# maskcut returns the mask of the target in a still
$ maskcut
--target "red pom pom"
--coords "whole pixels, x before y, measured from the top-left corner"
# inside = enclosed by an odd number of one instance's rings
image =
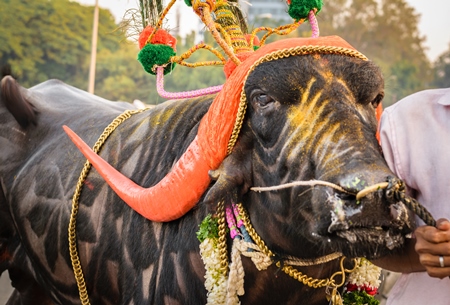
[[[154,44],[161,44],[169,46],[176,52],[176,42],[177,42],[176,38],[169,34],[169,33],[162,29],[158,29],[151,39],[151,43]],[[138,40],[139,44],[139,48],[142,49],[147,43],[147,41],[149,37],[153,31],[154,28],[150,26],[147,26],[141,33]]]

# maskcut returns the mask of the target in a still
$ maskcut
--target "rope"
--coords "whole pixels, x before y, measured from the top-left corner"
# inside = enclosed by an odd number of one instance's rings
[[[76,225],[76,220],[79,208],[79,200],[83,184],[91,168],[90,162],[86,160],[77,183],[75,191],[72,200],[72,208],[69,222],[68,231],[69,252],[76,281],[78,287],[81,304],[86,305],[90,304],[87,290],[77,248]],[[104,143],[113,131],[123,122],[129,118],[134,114],[142,112],[147,109],[141,109],[137,110],[128,110],[117,117],[107,126],[93,147],[93,151],[98,154]]]
[[[234,239],[231,254],[231,258],[230,269],[227,287],[227,305],[239,304],[239,300],[238,296],[242,296],[245,292],[244,287],[244,277],[245,273],[243,267],[241,257],[241,253],[240,249],[238,245],[239,241],[238,239]]]
[[[387,188],[389,184],[388,182],[384,182],[376,184],[375,184],[365,188],[357,193],[356,198],[357,201],[366,196],[370,193],[383,189]]]
[[[315,9],[310,11],[308,17],[310,25],[311,25],[312,35],[313,38],[319,37],[319,28],[317,20],[315,16],[317,9]]]
[[[179,56],[175,56],[171,57],[171,62],[193,68],[202,66],[206,66],[223,65],[226,63],[226,59],[219,51],[208,45],[203,42],[200,42]],[[216,56],[220,60],[214,61],[206,61],[194,63],[188,63],[184,61],[190,58],[194,53],[200,49],[204,49],[210,52]]]
[[[341,270],[332,275],[329,279],[316,279],[307,276],[302,273],[291,266],[278,261],[276,263],[277,267],[287,274],[305,285],[315,288],[326,287],[331,287],[335,290],[344,284],[335,285],[334,278],[337,274],[342,276],[344,282],[345,279],[345,272],[351,272],[344,268],[343,267],[343,262],[346,258],[339,253],[334,253],[314,260],[306,260],[296,259],[299,266],[310,266],[311,264],[322,264],[341,257]],[[241,203],[236,206],[238,206],[240,215],[246,229],[256,245],[252,249],[256,249],[272,260],[275,255],[272,251],[270,251],[253,227],[246,212]],[[244,244],[249,247],[248,243]],[[242,254],[246,253],[249,251],[246,251]]]
[[[161,97],[169,99],[177,99],[190,98],[212,94],[219,92],[222,89],[223,85],[214,86],[202,89],[188,91],[171,93],[164,90],[164,67],[158,65],[157,70],[157,82],[156,84],[158,93]]]
[[[251,258],[256,268],[260,271],[265,270],[273,263],[271,257],[261,251],[261,250],[256,244],[244,241],[245,240],[234,239],[233,244],[240,253],[245,256]]]
[[[401,201],[405,206],[413,212],[420,218],[424,221],[425,224],[435,227],[436,226],[436,222],[431,213],[422,205],[415,199],[411,197],[406,195],[404,182],[401,180],[396,178],[392,178],[387,182],[379,183],[365,188],[356,195],[356,199],[358,200],[362,198],[368,194],[381,189],[386,189],[386,197],[389,199],[393,199],[397,201]]]
[[[353,194],[338,185],[337,185],[330,182],[319,180],[312,180],[308,181],[296,181],[289,183],[268,187],[253,187],[249,189],[256,192],[261,192],[278,190],[282,189],[289,188],[296,186],[312,186],[319,185],[328,186],[335,189],[348,194]]]
[[[436,226],[436,221],[428,210],[415,199],[406,195],[404,182],[399,179],[393,178],[388,182],[383,182],[369,186],[360,191],[356,195],[356,199],[357,201],[371,193],[382,189],[386,189],[386,195],[388,199],[395,199],[396,201],[400,201],[420,218],[429,226]],[[328,186],[345,193],[350,194],[354,194],[335,184],[329,182],[318,180],[311,180],[309,181],[296,181],[289,183],[268,187],[253,187],[249,189],[256,192],[262,192],[278,190],[298,186],[312,186],[319,185]]]
[[[389,198],[393,198],[398,201],[400,201],[405,204],[405,206],[415,213],[418,217],[422,219],[427,225],[435,227],[436,225],[436,221],[428,210],[415,199],[406,195],[405,190],[405,185],[403,181],[399,179],[393,179],[389,180],[389,186],[387,187],[386,196]]]

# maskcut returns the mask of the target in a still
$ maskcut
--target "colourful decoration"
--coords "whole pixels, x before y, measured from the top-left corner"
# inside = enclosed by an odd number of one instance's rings
[[[355,268],[348,270],[343,267],[344,257],[339,253],[335,253],[313,260],[305,260],[293,258],[284,261],[284,268],[276,260],[276,255],[269,250],[250,224],[248,217],[242,205],[233,203],[224,208],[222,201],[218,206],[218,211],[225,209],[225,213],[220,212],[215,216],[208,215],[200,224],[197,236],[200,242],[200,253],[206,269],[205,280],[205,286],[208,292],[208,304],[220,305],[225,304],[229,305],[240,304],[239,297],[244,295],[244,279],[245,273],[242,265],[241,256],[247,256],[252,260],[258,270],[264,270],[274,263],[283,270],[287,266],[291,272],[287,273],[306,285],[317,283],[318,279],[308,277],[292,268],[291,264],[299,266],[309,266],[321,264],[335,259],[340,258],[341,271],[336,272],[328,279],[322,279],[323,285],[314,288],[326,287],[328,301],[334,305],[378,305],[379,301],[374,298],[377,293],[380,282],[379,278],[381,270],[366,259],[362,258],[354,259]],[[230,252],[224,249],[220,247],[226,247],[226,243],[221,244],[219,240],[223,238],[228,231],[232,240],[232,247]],[[221,230],[219,223],[223,216],[228,226],[228,230]],[[338,274],[342,279],[343,283],[337,284],[334,278]],[[342,297],[337,289],[342,286],[345,282],[344,291]],[[227,262],[229,256],[220,254],[229,252],[231,262]]]
[[[156,75],[156,66],[164,66],[164,75],[172,71],[176,63],[189,67],[195,67],[213,65],[224,65],[224,73],[228,79],[238,65],[249,57],[255,51],[264,45],[266,39],[272,34],[287,35],[295,29],[308,18],[312,28],[312,37],[319,37],[319,32],[315,14],[322,8],[322,0],[296,1],[287,0],[289,5],[296,19],[294,23],[275,28],[261,27],[256,29],[250,34],[245,33],[243,26],[242,18],[236,14],[236,4],[225,0],[185,0],[186,4],[197,14],[206,26],[213,37],[228,57],[228,61],[214,48],[204,44],[203,42],[190,49],[180,56],[175,56],[176,39],[161,28],[164,19],[170,9],[174,4],[176,0],[171,0],[162,13],[155,27],[147,26],[139,36],[139,46],[142,50],[138,57],[146,72]],[[172,98],[196,96],[202,92],[206,94],[217,91],[218,86],[197,90],[191,92],[171,93],[165,92],[160,84],[158,92],[165,98]],[[219,61],[211,61],[191,63],[185,61],[196,51],[201,49],[207,49],[219,58]],[[261,31],[267,31],[260,41],[256,34]],[[168,49],[161,46],[169,46],[173,49],[173,53]]]
[[[138,41],[141,50],[138,55],[138,59],[145,71],[156,76],[156,66],[165,66],[164,73],[166,74],[173,70],[176,64],[171,62],[171,58],[176,55],[176,44],[177,40],[171,35],[163,29],[156,29],[148,25],[140,34]]]
[[[347,293],[343,295],[343,305],[379,305],[380,303],[379,301],[372,296],[363,291],[357,291],[353,293]]]
[[[138,54],[138,60],[142,65],[145,71],[151,74],[156,75],[156,70],[155,70],[157,66],[164,66],[164,74],[166,74],[173,70],[175,63],[171,63],[171,57],[176,55],[172,47],[166,45],[158,44],[146,44]]]
[[[323,5],[323,1],[321,0],[288,0],[287,2],[289,6],[288,13],[294,20],[298,21],[305,18],[308,18],[309,12],[313,10],[317,14],[321,9]]]
[[[377,294],[380,283],[379,277],[380,279],[381,268],[374,265],[371,262],[364,258],[359,258],[357,261],[357,268],[350,274],[346,284],[343,296],[344,301],[343,305],[363,305],[367,304],[372,305],[378,305],[380,302],[373,297]]]
[[[150,41],[150,43],[148,40],[150,36],[154,31],[154,28],[151,26],[147,26],[141,33],[139,36],[138,42],[139,44],[139,48],[142,49],[147,43],[156,44],[160,44],[170,46],[176,53],[176,47],[177,39],[171,35],[166,31],[162,29],[158,29],[153,35]]]
[[[219,92],[223,87],[223,85],[214,86],[202,89],[180,92],[171,93],[164,90],[164,77],[163,79],[164,72],[164,68],[160,66],[157,69],[157,80],[156,84],[158,93],[161,97],[169,99],[180,99],[197,97],[202,96],[209,94],[213,94]]]
[[[213,305],[226,304],[226,300],[227,278],[226,274],[223,270],[220,259],[221,255],[217,240],[219,238],[218,219],[208,215],[202,222],[197,233],[197,237],[200,242],[200,253],[206,269],[205,278],[205,287],[208,292],[207,297],[207,305]]]

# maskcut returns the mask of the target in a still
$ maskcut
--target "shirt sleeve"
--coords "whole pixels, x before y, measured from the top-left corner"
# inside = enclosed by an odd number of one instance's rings
[[[395,105],[388,108],[386,108],[383,113],[380,120],[380,141],[384,157],[391,171],[399,178],[405,182],[406,191],[408,195],[415,197],[416,195],[416,190],[410,186],[411,178],[405,171],[407,167],[409,156],[402,154],[399,148],[401,135],[402,130],[399,129],[395,122],[397,122],[401,119],[397,117]]]
[[[380,124],[380,140],[384,157],[389,167],[398,178],[403,179],[401,172],[401,168],[398,155],[398,150],[396,144],[396,132],[395,127],[392,123],[392,115],[389,109],[385,109],[381,117]]]

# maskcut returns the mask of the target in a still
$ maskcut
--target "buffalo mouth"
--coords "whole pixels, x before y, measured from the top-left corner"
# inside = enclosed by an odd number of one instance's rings
[[[365,202],[358,205],[352,201],[352,204],[342,204],[342,201],[333,201],[330,222],[327,228],[323,230],[321,235],[331,242],[334,247],[339,249],[341,253],[349,257],[354,257],[363,256],[370,259],[375,259],[393,252],[403,246],[406,238],[410,237],[412,231],[414,226],[414,218],[410,212],[403,203],[399,202],[384,205],[380,202],[372,201]],[[374,206],[379,206],[373,210]]]
[[[344,255],[354,257],[363,256],[369,259],[374,259],[385,255],[394,250],[402,247],[405,243],[405,239],[408,235],[403,234],[402,232],[391,229],[387,229],[383,227],[354,227],[344,230],[336,231],[331,234],[331,239],[336,241],[340,245],[341,251]]]

